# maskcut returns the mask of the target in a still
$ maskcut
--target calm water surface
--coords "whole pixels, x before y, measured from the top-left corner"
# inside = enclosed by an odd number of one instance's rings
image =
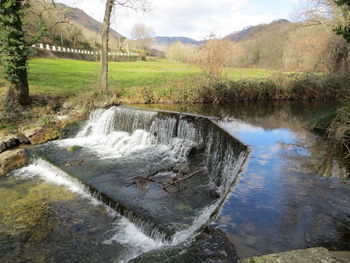
[[[338,150],[332,145],[328,144],[318,136],[304,128],[308,122],[329,109],[331,105],[318,105],[307,103],[289,103],[285,102],[260,105],[233,105],[221,106],[199,105],[141,105],[147,107],[220,117],[219,125],[251,147],[251,155],[244,171],[222,209],[220,215],[215,223],[226,232],[236,247],[240,258],[301,248],[317,246],[324,246],[333,250],[350,250],[350,194],[349,163],[345,162]]]

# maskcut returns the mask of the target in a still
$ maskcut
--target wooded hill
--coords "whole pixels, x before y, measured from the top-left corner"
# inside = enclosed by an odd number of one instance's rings
[[[328,71],[330,72],[337,71],[344,66],[343,63],[348,55],[347,45],[343,38],[336,36],[332,30],[327,30],[321,25],[311,25],[307,23],[293,23],[286,20],[278,20],[269,24],[252,27],[235,34],[228,35],[225,39],[234,40],[233,55],[228,62],[230,66],[237,67],[254,67],[274,69],[289,71],[310,71],[314,72],[323,71]]]
[[[278,20],[271,23],[249,27],[224,37],[218,45],[216,53],[222,53],[225,61],[225,66],[239,68],[260,68],[296,72],[294,71],[311,72],[334,72],[346,67],[345,62],[348,56],[348,48],[344,39],[322,25],[311,25],[306,22],[290,22],[287,20]],[[178,41],[169,46],[166,53],[168,58],[186,62],[192,62],[198,58],[198,45],[183,44]]]
[[[101,37],[100,33],[102,24],[91,17],[82,10],[81,9],[69,7],[63,4],[57,4],[53,5],[39,0],[31,0],[30,11],[26,12],[25,20],[27,29],[28,32],[34,35],[38,30],[40,15],[43,18],[48,29],[45,37],[40,41],[50,44],[61,46],[77,48],[94,49],[99,49],[101,42]],[[110,45],[111,49],[118,50],[120,46],[120,43],[126,38],[111,28],[110,35]]]

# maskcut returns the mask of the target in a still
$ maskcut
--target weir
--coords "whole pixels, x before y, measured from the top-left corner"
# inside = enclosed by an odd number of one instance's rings
[[[75,137],[48,143],[31,150],[33,155],[50,163],[51,169],[57,169],[57,173],[63,173],[88,189],[92,195],[124,216],[141,228],[145,234],[155,239],[159,239],[170,244],[177,244],[184,241],[204,225],[208,223],[229,192],[248,155],[248,147],[216,125],[215,120],[206,117],[165,111],[144,110],[128,107],[112,107],[108,109],[98,109],[91,113],[90,118]]]

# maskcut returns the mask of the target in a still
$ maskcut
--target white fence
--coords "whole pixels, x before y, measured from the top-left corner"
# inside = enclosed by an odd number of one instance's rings
[[[37,48],[45,50],[57,52],[72,53],[80,54],[93,55],[99,55],[102,53],[99,51],[97,51],[83,50],[71,48],[61,47],[59,46],[57,47],[53,45],[54,46],[50,46],[49,44],[38,43],[40,44],[36,44],[32,45],[33,48]],[[125,56],[129,57],[134,56],[139,56],[139,54],[134,52],[108,52],[108,55],[113,56]]]

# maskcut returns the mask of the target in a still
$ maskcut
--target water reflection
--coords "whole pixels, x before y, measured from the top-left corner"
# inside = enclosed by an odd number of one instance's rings
[[[308,136],[305,138],[297,138],[291,143],[281,143],[284,150],[280,157],[285,159],[285,169],[291,169],[295,171],[299,171],[311,174],[329,177],[349,178],[348,167],[346,167],[347,162],[343,158],[339,150],[335,145],[325,142],[321,139],[315,136]]]
[[[306,123],[311,119],[328,110],[333,105],[318,105],[307,103],[284,103],[277,103],[246,105],[231,105],[211,107],[200,105],[154,105],[150,107],[183,112],[188,112],[219,117],[219,124],[232,134],[240,139],[251,147],[251,154],[247,168],[234,187],[232,194],[227,200],[216,223],[225,231],[236,246],[240,257],[246,257],[295,249],[321,245],[334,250],[350,250],[350,198],[349,161],[345,161],[339,149],[327,143],[318,136],[309,132],[305,127]]]

